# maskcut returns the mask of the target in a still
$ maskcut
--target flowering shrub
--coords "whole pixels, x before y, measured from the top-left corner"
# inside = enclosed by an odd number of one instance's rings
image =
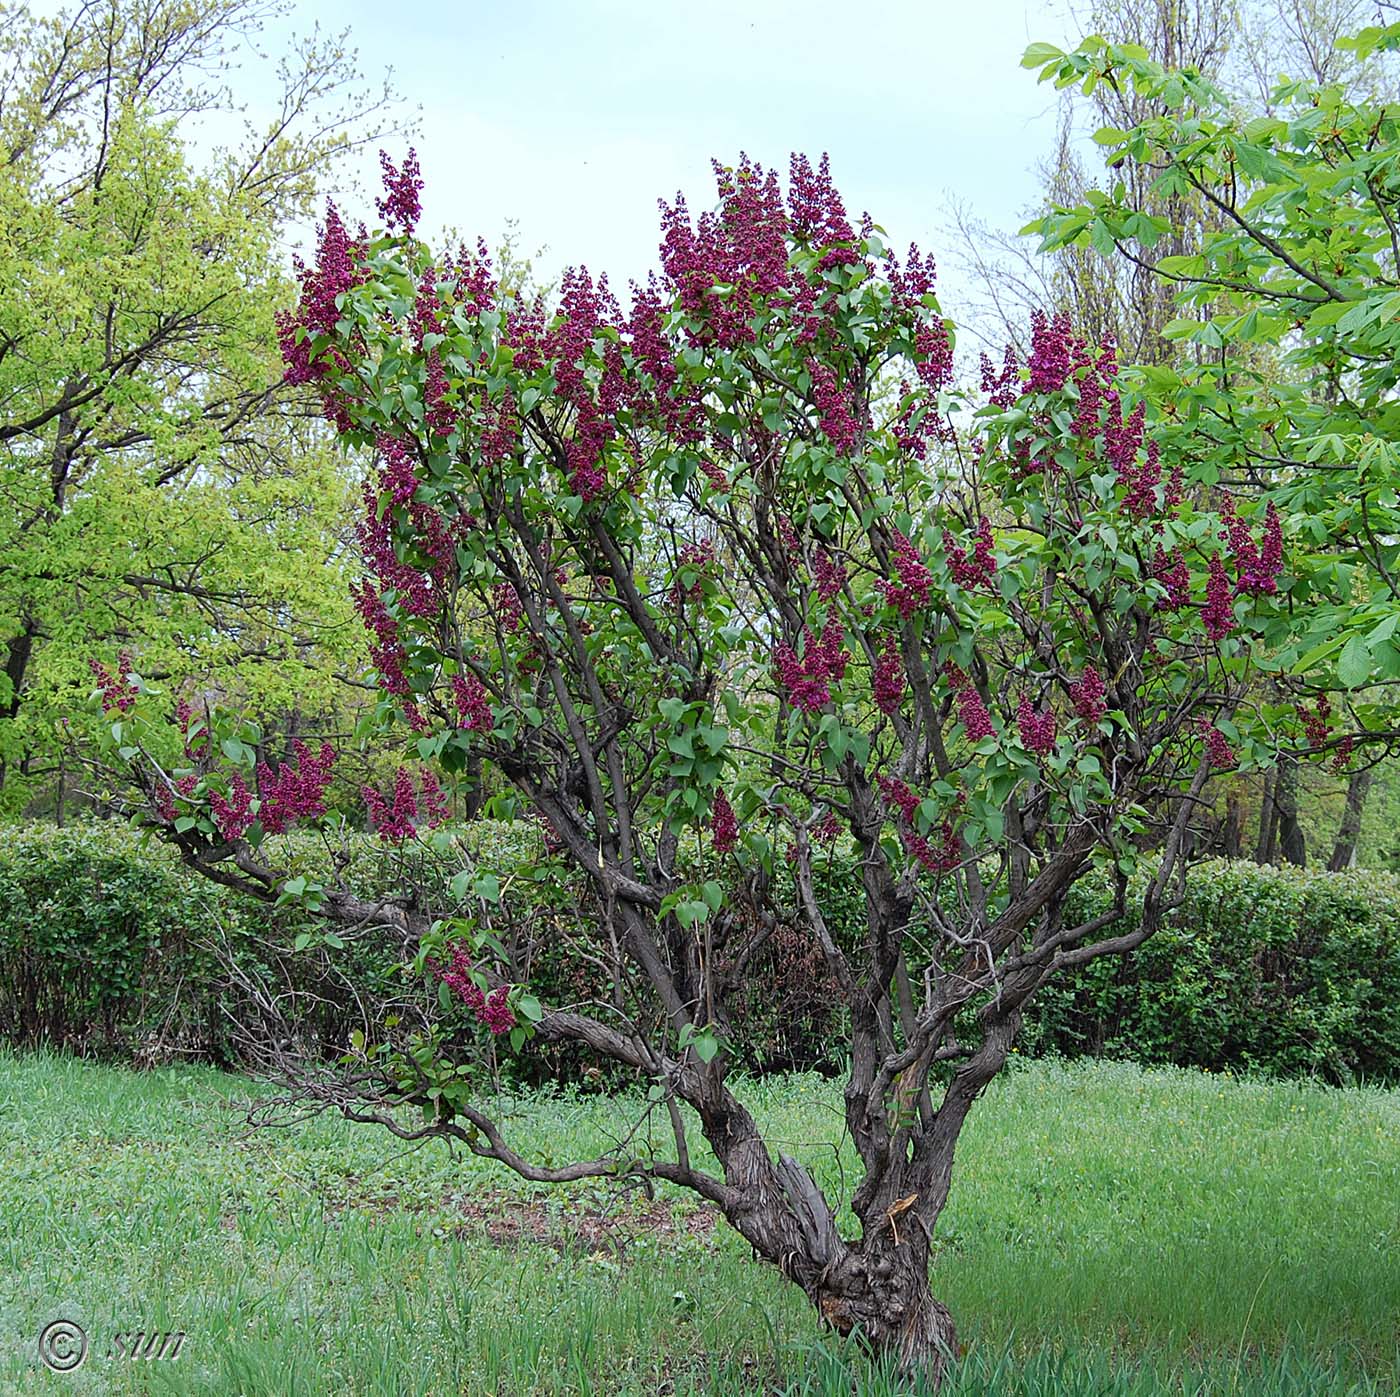
[[[683,199],[663,208],[661,272],[623,309],[602,278],[569,272],[554,310],[498,288],[484,252],[441,259],[411,235],[419,209],[416,165],[386,166],[385,230],[350,238],[334,210],[282,334],[290,375],[315,385],[344,440],[378,455],[359,536],[367,575],[358,595],[382,692],[381,713],[452,786],[493,768],[506,790],[492,809],[538,821],[548,836],[549,877],[587,889],[593,913],[570,930],[613,981],[606,1003],[546,1006],[523,991],[503,936],[520,913],[505,882],[488,866],[459,875],[477,910],[447,923],[395,908],[445,1009],[465,1007],[489,1034],[572,1042],[647,1079],[676,1131],[674,1153],[538,1167],[519,1156],[473,1099],[470,1060],[436,1027],[408,1047],[366,1047],[354,1087],[423,1106],[425,1126],[540,1181],[625,1172],[677,1181],[713,1200],[757,1250],[805,1289],[824,1317],[938,1374],[952,1322],[927,1288],[928,1243],[947,1196],[954,1144],[972,1103],[1006,1060],[1025,1006],[1045,980],[1146,940],[1171,904],[1212,774],[1267,754],[1267,729],[1242,708],[1262,635],[1288,631],[1284,521],[1221,495],[1157,434],[1158,408],[1108,345],[1087,345],[1064,320],[1036,319],[1028,364],[984,365],[984,395],[958,390],[931,260],[915,249],[896,258],[870,222],[852,223],[825,165],[794,158],[788,182],[749,160],[717,169],[718,207],[693,219]],[[731,1000],[778,926],[818,955],[850,1012],[846,1124],[865,1171],[849,1202],[861,1237],[841,1239],[832,1206],[798,1164],[771,1155],[726,1076]],[[234,828],[266,805],[210,772],[177,805],[217,786],[224,812],[195,813],[188,856],[209,868],[233,858],[245,884],[281,888],[275,870],[248,859]],[[858,851],[862,938],[852,946],[834,937],[813,874],[814,851],[844,837]],[[448,799],[405,766],[390,791],[365,793],[381,838],[421,837]],[[1144,845],[1156,851],[1131,934],[1107,935]],[[1115,887],[1111,909],[1076,923],[1068,895],[1094,869]],[[715,1174],[693,1165],[679,1103],[691,1105],[720,1166]],[[331,916],[374,915],[340,893],[325,894]],[[385,1116],[342,1095],[346,1113]]]

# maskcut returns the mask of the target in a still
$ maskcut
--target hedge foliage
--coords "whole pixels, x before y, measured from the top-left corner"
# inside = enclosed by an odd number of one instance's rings
[[[5,825],[0,843],[0,1028],[8,1041],[28,1045],[46,1042],[84,1050],[122,1050],[138,1055],[163,1040],[165,1053],[189,1049],[218,1056],[218,1004],[210,992],[211,966],[203,945],[239,920],[232,900],[187,878],[166,851],[141,848],[128,831],[116,826],[85,825],[61,830],[38,825]]]
[[[235,1026],[257,1018],[250,983],[280,986],[305,1046],[324,1051],[341,1049],[352,1030],[427,991],[398,973],[403,947],[372,933],[333,949],[319,942],[294,950],[309,923],[298,914],[269,912],[182,869],[170,850],[119,825],[87,823],[63,829],[39,824],[5,826],[0,841],[0,1037],[21,1045],[44,1043],[147,1062],[188,1054],[228,1061],[237,1056]],[[1042,991],[1023,1028],[1022,1050],[1348,1080],[1400,1080],[1400,877],[1356,870],[1334,874],[1213,861],[1194,870],[1173,924],[1128,959],[1110,958]],[[844,1055],[844,1019],[821,958],[780,929],[749,973],[750,992],[739,1003],[733,1050],[750,1069],[838,1068]],[[539,994],[561,1003],[600,994],[595,973],[552,942],[547,922],[511,948]],[[371,840],[357,839],[337,856],[345,879],[366,895],[446,876],[427,862],[409,867]],[[839,934],[854,940],[863,926],[858,879],[849,859],[835,855],[821,872],[828,921]],[[529,869],[538,834],[529,826],[482,825],[471,835],[517,868]],[[331,854],[308,837],[292,848],[298,871],[324,875]],[[1087,882],[1077,890],[1075,911],[1086,918],[1107,907],[1108,889]],[[556,902],[561,918],[587,914],[562,902],[558,879],[542,876],[527,896]],[[534,1071],[574,1075],[587,1065],[547,1053]]]
[[[1285,1076],[1315,1075],[1334,1081],[1400,1078],[1400,879],[1392,874],[1356,869],[1337,874],[1222,860],[1199,865],[1189,877],[1185,900],[1170,924],[1124,962],[1109,958],[1087,967],[1075,981],[1046,986],[1027,1026],[1022,1050],[1108,1056],[1221,1070],[1258,1070]],[[1089,916],[1110,906],[1107,888],[1089,886],[1080,893],[1079,913]],[[1113,930],[1126,930],[1135,919],[1130,915]]]
[[[86,822],[59,829],[47,824],[9,824],[0,829],[0,1037],[19,1046],[47,1045],[148,1063],[186,1056],[229,1063],[237,1059],[237,1028],[256,1012],[247,985],[270,981],[297,1000],[300,1032],[317,1046],[342,1044],[360,1012],[360,1001],[381,1002],[397,991],[389,948],[354,943],[331,957],[322,946],[291,953],[306,919],[268,911],[185,870],[173,851],[119,824]],[[242,967],[248,980],[229,973],[230,964]]]

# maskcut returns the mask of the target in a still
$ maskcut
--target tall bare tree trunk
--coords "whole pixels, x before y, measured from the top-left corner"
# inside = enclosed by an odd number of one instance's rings
[[[1275,799],[1278,816],[1278,852],[1282,861],[1302,868],[1306,862],[1305,838],[1297,817],[1297,797],[1299,778],[1299,768],[1296,760],[1284,756],[1280,760]]]
[[[1238,790],[1232,786],[1227,795],[1225,815],[1216,834],[1214,852],[1228,859],[1237,859],[1242,856],[1244,836],[1244,811]]]
[[[1354,773],[1349,780],[1346,801],[1336,840],[1328,865],[1329,871],[1338,872],[1350,867],[1354,860],[1365,804],[1373,778],[1373,770],[1367,769]]]
[[[1275,794],[1277,771],[1266,771],[1264,775],[1260,806],[1259,826],[1254,859],[1257,864],[1264,865],[1272,861],[1277,817]]]
[[[19,714],[21,703],[21,693],[27,669],[32,655],[34,639],[37,633],[37,624],[32,621],[26,621],[21,632],[6,643],[3,671],[7,679],[8,702],[0,713],[0,717],[14,721]],[[4,786],[7,769],[7,762],[0,757],[0,790]]]

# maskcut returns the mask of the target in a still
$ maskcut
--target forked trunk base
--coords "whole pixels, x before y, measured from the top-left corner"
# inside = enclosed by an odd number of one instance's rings
[[[957,1349],[955,1326],[950,1311],[931,1294],[926,1256],[909,1244],[870,1256],[853,1251],[814,1299],[823,1321],[842,1336],[856,1336],[877,1356],[891,1358],[904,1375],[922,1377],[936,1389]]]

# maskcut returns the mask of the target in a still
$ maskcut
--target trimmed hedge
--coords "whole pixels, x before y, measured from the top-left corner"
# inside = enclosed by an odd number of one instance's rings
[[[308,923],[292,915],[278,916],[187,871],[170,849],[117,823],[84,822],[60,829],[44,824],[9,824],[0,833],[0,1037],[18,1046],[44,1045],[147,1063],[192,1056],[231,1064],[237,1058],[235,1025],[249,1022],[255,1008],[227,965],[237,962],[254,979],[268,979],[299,996],[299,1031],[318,1048],[340,1045],[360,1021],[357,991],[373,1003],[394,995],[397,948],[357,941],[332,958],[322,949],[291,955],[296,936]]]
[[[239,916],[230,899],[193,883],[163,850],[139,848],[130,832],[120,828],[87,824],[62,830],[42,825],[6,825],[0,855],[0,1030],[9,1041],[28,1046],[45,1043],[88,1051],[120,1051],[136,1056],[163,1039],[158,1055],[186,1050],[218,1056],[218,1005],[211,993],[211,964],[201,944]]]
[[[21,1047],[47,1045],[149,1064],[182,1056],[236,1062],[238,1024],[256,1031],[260,1007],[230,962],[254,982],[275,984],[302,1047],[321,1054],[342,1051],[355,1027],[372,1034],[376,1021],[410,1003],[431,1007],[430,988],[399,973],[405,948],[386,933],[363,933],[334,950],[318,943],[296,951],[297,935],[317,925],[302,913],[277,913],[187,871],[170,848],[117,822],[83,822],[60,829],[42,822],[0,826],[0,1038]],[[756,958],[736,1015],[744,1062],[752,1070],[834,1068],[843,1057],[844,1018],[823,964],[781,930]],[[553,1002],[568,1003],[607,997],[596,967],[550,936],[547,923],[503,936],[523,977]],[[447,906],[450,869],[422,855],[388,850],[372,838],[357,835],[335,853],[339,875],[365,896],[393,893],[408,885],[438,888]],[[536,825],[479,822],[462,836],[472,850],[488,843],[506,865],[528,874],[539,856],[540,838]],[[528,1078],[596,1076],[591,1064],[568,1045],[543,1046],[511,1070]],[[299,834],[279,841],[278,859],[293,872],[325,880],[331,854],[316,838]],[[575,906],[555,878],[516,880],[514,894],[570,923],[589,911]],[[840,901],[849,884],[833,900],[843,918],[856,910]]]
[[[360,936],[341,949],[292,950],[305,918],[273,913],[186,871],[169,849],[120,825],[87,823],[60,830],[43,824],[5,826],[0,842],[0,1037],[20,1045],[46,1044],[149,1062],[190,1054],[229,1062],[236,1057],[234,1024],[254,1022],[257,1010],[229,961],[291,993],[299,1036],[312,1050],[339,1051],[352,1029],[425,991],[397,972],[403,949],[385,937]],[[1327,1078],[1400,1080],[1400,877],[1361,871],[1332,874],[1215,861],[1194,870],[1176,920],[1128,959],[1110,958],[1042,991],[1026,1016],[1021,1050]],[[735,1051],[750,1070],[837,1069],[845,1055],[845,1020],[823,963],[796,937],[778,932],[749,971],[749,991],[736,1003]],[[600,991],[587,964],[545,941],[513,947],[538,993],[561,1003],[591,998]],[[829,924],[852,942],[860,936],[864,913],[849,859],[836,855],[819,871]],[[357,839],[342,874],[366,894],[393,891],[404,873],[400,861],[369,839]],[[511,864],[528,866],[536,834],[530,826],[478,826],[469,838],[500,847]],[[573,1077],[588,1066],[563,1049],[550,1049],[528,1070]],[[309,837],[291,846],[298,872],[324,873],[328,853]],[[1089,882],[1076,889],[1074,912],[1084,919],[1107,907],[1108,888]],[[540,898],[559,894],[551,879],[537,885]]]
[[[1388,873],[1352,869],[1338,874],[1220,860],[1197,866],[1188,880],[1185,900],[1172,922],[1127,959],[1106,959],[1087,967],[1073,982],[1048,984],[1040,993],[1024,1032],[1023,1050],[1073,1056],[1089,1054],[1221,1070],[1256,1070],[1284,1076],[1316,1075],[1337,1082],[1400,1079],[1400,878]],[[1081,921],[1110,906],[1107,887],[1080,885],[1075,911]],[[1131,913],[1105,935],[1129,930],[1137,919]]]

